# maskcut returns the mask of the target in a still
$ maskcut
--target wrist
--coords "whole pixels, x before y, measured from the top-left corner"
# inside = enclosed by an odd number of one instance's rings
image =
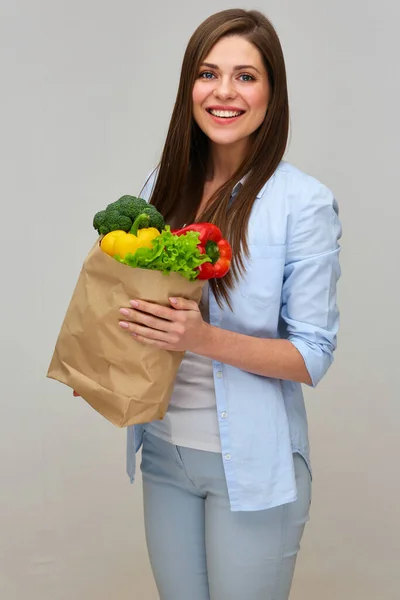
[[[198,332],[196,335],[194,343],[192,348],[189,350],[198,355],[207,356],[208,354],[212,332],[216,328],[204,321],[199,328]]]

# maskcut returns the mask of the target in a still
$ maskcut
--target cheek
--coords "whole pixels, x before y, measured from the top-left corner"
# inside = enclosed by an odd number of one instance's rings
[[[201,105],[204,100],[206,96],[206,95],[202,89],[202,87],[196,83],[195,84],[192,93],[192,98],[194,109],[195,107]]]
[[[254,110],[260,111],[265,113],[266,109],[267,109],[269,97],[268,90],[262,89],[254,89],[248,91],[246,99],[248,103],[252,108]]]
[[[202,128],[204,128],[202,124],[205,118],[203,107],[202,109],[203,104],[207,98],[208,94],[201,85],[197,85],[195,84],[193,88],[192,97],[192,109],[193,117],[197,124]]]
[[[255,94],[253,100],[253,107],[257,110],[265,112],[267,108],[268,102],[264,94]]]

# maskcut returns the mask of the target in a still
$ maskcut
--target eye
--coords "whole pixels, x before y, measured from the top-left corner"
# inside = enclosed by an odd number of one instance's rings
[[[199,74],[199,78],[204,79],[211,79],[215,76],[214,75],[212,72],[208,71],[204,71]]]
[[[242,80],[241,81],[247,82],[250,81],[254,81],[255,79],[252,75],[245,73],[246,74],[242,74],[238,77]],[[242,79],[243,78],[245,79]]]

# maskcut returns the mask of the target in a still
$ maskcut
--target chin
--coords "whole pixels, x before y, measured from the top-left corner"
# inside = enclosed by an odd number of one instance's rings
[[[216,134],[213,132],[205,132],[207,136],[210,140],[214,144],[227,146],[243,141],[243,139],[249,137],[248,135],[242,135]]]

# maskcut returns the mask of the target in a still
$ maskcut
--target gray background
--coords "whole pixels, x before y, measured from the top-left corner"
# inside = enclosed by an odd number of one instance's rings
[[[230,2],[205,0],[194,4],[178,0],[152,2],[76,0],[0,0],[1,77],[1,136],[2,276],[1,280],[0,531],[0,597],[5,600],[107,600],[157,599],[144,544],[140,482],[131,488],[125,475],[125,432],[113,427],[62,385],[44,378],[58,332],[84,257],[95,239],[91,224],[93,213],[125,193],[137,194],[145,177],[159,157],[175,95],[184,48],[194,28],[211,13],[231,6]],[[282,40],[287,63],[291,103],[292,139],[287,158],[331,187],[338,198],[344,230],[340,290],[342,326],[335,364],[316,392],[306,389],[315,476],[311,521],[305,535],[294,584],[292,600],[398,600],[400,586],[398,541],[400,532],[399,487],[398,295],[399,151],[398,3],[393,0],[324,0],[271,0],[257,4],[242,2],[243,8],[260,8],[272,19]]]

